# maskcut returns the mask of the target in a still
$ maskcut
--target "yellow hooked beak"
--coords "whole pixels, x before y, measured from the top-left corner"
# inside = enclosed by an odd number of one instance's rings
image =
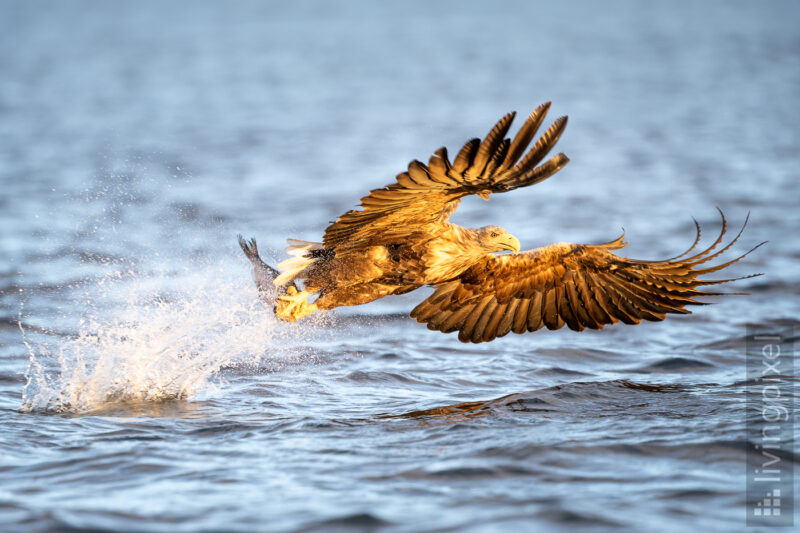
[[[516,253],[520,251],[520,242],[516,237],[509,235],[504,242],[499,243],[500,247],[504,249],[504,250],[508,250]]]

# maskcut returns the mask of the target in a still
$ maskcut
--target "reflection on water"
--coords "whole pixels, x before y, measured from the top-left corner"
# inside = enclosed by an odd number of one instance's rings
[[[530,413],[547,412],[568,414],[576,409],[580,401],[588,401],[595,407],[594,402],[607,398],[623,396],[626,389],[656,393],[678,392],[687,390],[683,385],[666,385],[637,383],[626,380],[615,380],[610,382],[573,382],[566,385],[559,385],[540,391],[533,391],[526,393],[509,394],[489,401],[465,402],[446,406],[414,411],[397,415],[392,414],[378,415],[377,419],[392,418],[401,418],[422,419],[426,418],[441,419],[441,423],[456,423],[474,416],[489,415],[506,410]]]
[[[14,0],[0,6],[0,425],[0,522],[10,530],[364,530],[377,531],[546,529],[738,530],[743,520],[744,327],[750,321],[782,333],[798,326],[800,153],[797,5],[796,1],[605,4],[581,1],[545,6],[523,1],[495,5],[329,3],[57,3],[46,6]],[[367,190],[388,183],[413,157],[424,160],[442,144],[455,149],[512,109],[524,114],[546,99],[571,122],[558,145],[572,160],[556,177],[529,189],[463,203],[453,220],[466,226],[503,225],[529,248],[558,241],[605,242],[625,227],[630,257],[659,258],[683,249],[696,231],[691,217],[714,229],[717,204],[734,222],[752,216],[732,255],[767,239],[771,242],[730,269],[731,277],[763,272],[763,277],[739,281],[731,290],[747,293],[660,323],[590,332],[540,332],[470,347],[415,323],[407,315],[427,289],[292,325],[277,322],[259,301],[235,235],[255,236],[270,263],[281,259],[285,236],[316,240],[326,223],[354,205]]]
[[[203,402],[171,399],[163,400],[147,400],[129,401],[111,400],[95,406],[92,411],[80,412],[80,416],[128,417],[133,418],[202,418],[208,414],[208,410],[204,406]]]

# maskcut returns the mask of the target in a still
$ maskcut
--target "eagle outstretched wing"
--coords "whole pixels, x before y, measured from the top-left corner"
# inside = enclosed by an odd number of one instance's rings
[[[694,297],[721,294],[697,290],[699,286],[725,283],[734,279],[702,280],[698,277],[721,269],[737,261],[759,246],[728,262],[703,268],[697,268],[727,250],[740,236],[714,254],[708,255],[722,240],[726,230],[724,214],[721,234],[710,247],[691,257],[686,257],[699,243],[700,228],[697,224],[697,238],[691,248],[677,257],[661,261],[642,261],[616,256],[609,251],[621,248],[626,244],[621,237],[606,244],[590,245],[560,243],[516,254],[487,255],[485,261],[473,266],[458,278],[438,286],[434,293],[410,313],[419,322],[427,323],[429,329],[447,332],[459,331],[459,339],[464,342],[486,342],[511,332],[522,333],[542,328],[557,329],[565,325],[578,332],[585,328],[602,329],[605,325],[621,321],[627,324],[638,324],[641,320],[660,321],[669,313],[689,314],[686,305],[705,305]]]
[[[436,224],[447,220],[464,196],[476,193],[486,198],[489,193],[503,192],[537,183],[554,174],[570,160],[561,152],[541,165],[537,166],[554,146],[565,128],[568,117],[560,117],[552,124],[527,153],[525,151],[541,124],[550,106],[548,102],[533,110],[512,141],[505,137],[515,116],[513,112],[506,115],[497,123],[482,141],[476,138],[467,142],[451,164],[446,148],[440,148],[430,159],[427,166],[416,159],[409,164],[408,171],[398,175],[396,183],[371,191],[369,195],[361,199],[362,210],[349,210],[326,228],[323,241],[325,248],[344,251],[405,242],[416,237],[432,238],[437,230]]]

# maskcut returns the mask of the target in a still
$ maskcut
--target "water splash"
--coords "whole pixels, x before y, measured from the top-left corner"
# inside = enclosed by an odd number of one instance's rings
[[[153,289],[153,279],[133,280],[111,280],[111,274],[93,287],[95,294],[84,294],[88,298],[100,298],[91,306],[93,315],[79,319],[77,334],[66,339],[23,332],[30,355],[21,411],[86,413],[105,408],[109,403],[128,402],[157,402],[174,399],[191,399],[215,389],[213,378],[224,366],[254,364],[274,347],[279,348],[288,334],[297,335],[278,324],[271,309],[258,300],[255,287],[241,269],[218,268],[169,279],[170,292]]]

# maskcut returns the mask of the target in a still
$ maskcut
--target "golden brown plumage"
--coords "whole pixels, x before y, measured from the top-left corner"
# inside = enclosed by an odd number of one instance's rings
[[[485,342],[512,332],[518,333],[566,326],[578,331],[586,328],[599,329],[618,320],[631,325],[644,320],[663,320],[668,313],[689,313],[685,306],[703,304],[694,297],[717,294],[698,290],[700,286],[724,283],[731,280],[701,280],[697,277],[722,269],[744,256],[709,268],[701,266],[728,249],[740,236],[716,253],[710,252],[721,243],[727,226],[724,217],[720,236],[708,249],[686,258],[699,242],[700,227],[694,245],[683,255],[665,261],[640,261],[617,256],[610,252],[625,246],[622,238],[598,246],[560,243],[520,253],[496,255],[499,251],[519,252],[519,241],[501,227],[463,228],[447,221],[463,197],[472,194],[484,197],[537,183],[554,174],[569,161],[561,152],[540,165],[564,131],[567,117],[558,118],[528,151],[529,146],[550,107],[549,101],[532,112],[513,139],[505,138],[515,114],[505,115],[483,139],[470,139],[451,162],[444,147],[438,150],[426,165],[414,159],[391,185],[371,191],[361,202],[362,209],[348,211],[327,227],[322,244],[290,240],[289,253],[296,256],[278,265],[283,272],[274,283],[287,289],[276,301],[276,316],[292,322],[317,310],[366,303],[390,294],[401,294],[429,284],[436,287],[435,292],[412,311],[411,316],[431,329],[447,332],[458,331],[461,342]],[[304,280],[304,289],[298,292],[295,281]],[[307,301],[314,293],[320,293],[314,304]],[[248,255],[258,271],[251,249]]]
[[[447,332],[459,331],[459,339],[464,342],[485,342],[510,333],[522,333],[543,328],[558,329],[565,325],[578,332],[585,328],[596,329],[621,321],[627,324],[638,324],[643,320],[663,321],[668,313],[688,314],[687,305],[704,305],[694,297],[721,294],[698,290],[698,286],[722,284],[733,279],[699,280],[699,276],[720,270],[739,260],[742,256],[721,264],[703,268],[699,267],[728,249],[739,237],[741,233],[716,254],[708,255],[722,240],[726,227],[725,219],[722,215],[722,230],[717,240],[707,249],[693,256],[681,259],[696,247],[701,232],[688,252],[675,258],[661,261],[641,261],[613,255],[610,251],[624,247],[623,236],[606,244],[590,245],[559,243],[514,255],[486,256],[482,262],[473,265],[456,279],[439,285],[434,293],[411,312],[412,317],[428,325],[429,329]]]
[[[467,142],[451,164],[446,148],[440,148],[430,159],[427,166],[416,160],[410,163],[407,171],[398,175],[396,183],[371,191],[369,195],[361,199],[362,210],[352,210],[342,215],[326,229],[323,241],[325,247],[339,252],[375,245],[403,244],[409,239],[428,239],[445,231],[443,224],[457,208],[461,198],[471,194],[476,194],[488,199],[488,194],[503,192],[537,183],[553,175],[569,161],[562,152],[541,165],[537,166],[554,146],[563,132],[567,122],[567,117],[558,118],[520,161],[520,159],[542,122],[550,106],[549,102],[540,106],[531,113],[513,140],[504,139],[516,114],[512,112],[503,117],[490,131],[482,142],[476,138]]]

